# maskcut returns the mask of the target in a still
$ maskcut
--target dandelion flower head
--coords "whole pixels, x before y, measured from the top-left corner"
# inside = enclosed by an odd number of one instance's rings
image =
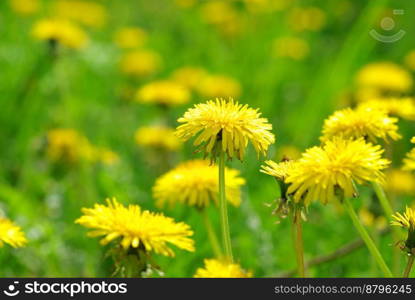
[[[125,49],[131,49],[141,47],[145,44],[148,38],[148,33],[141,28],[137,27],[123,27],[115,33],[114,38],[115,44],[119,47]]]
[[[192,160],[181,164],[157,179],[153,188],[153,196],[156,200],[158,206],[163,206],[166,204],[172,206],[178,203],[203,208],[212,204],[218,204],[218,166],[212,165],[206,160]],[[240,177],[239,171],[234,169],[226,168],[225,173],[226,178],[225,185],[225,193],[227,201],[235,206],[239,206],[241,201],[241,195],[240,188],[245,184],[245,180]]]
[[[139,77],[139,78],[148,76],[153,75],[158,72],[161,68],[162,60],[160,55],[156,52],[149,50],[134,50],[124,54],[121,59],[120,64],[120,70],[125,74],[132,76]]]
[[[156,126],[152,126],[142,127],[138,129],[135,134],[135,140],[137,145],[150,148],[163,149],[170,151],[175,151],[179,149],[182,144],[178,137],[174,133],[174,129],[167,127],[158,125]]]
[[[34,14],[39,11],[40,7],[40,1],[38,0],[9,0],[9,3],[13,11],[19,14],[24,15],[30,15]]]
[[[8,219],[1,217],[0,218],[0,248],[4,246],[5,243],[15,248],[22,247],[27,243],[27,240],[24,233],[19,226],[15,225],[13,222]]]
[[[367,109],[380,110],[384,112],[389,115],[393,115],[403,119],[414,121],[415,119],[415,102],[414,98],[407,97],[405,98],[377,98],[361,102],[358,107],[361,109]]]
[[[335,138],[327,142],[322,146],[309,148],[295,164],[295,166],[289,173],[285,181],[290,184],[287,191],[288,194],[292,194],[295,202],[302,201],[306,205],[315,200],[319,200],[323,203],[327,203],[336,196],[336,190],[341,189],[346,197],[352,197],[356,192],[353,183],[361,184],[369,182],[384,182],[384,174],[381,172],[390,164],[388,160],[381,158],[383,151],[380,146],[367,143],[361,138],[356,140],[352,140],[339,138]]]
[[[248,272],[242,269],[242,268],[239,264],[226,262],[227,261],[223,261],[216,259],[204,259],[204,268],[198,268],[194,276],[196,278],[249,278],[253,276],[251,272]]]
[[[236,98],[240,96],[241,92],[241,86],[239,82],[233,78],[227,76],[221,75],[210,75],[203,77],[196,89],[201,96],[205,98],[214,98],[218,97],[229,98]]]
[[[85,47],[88,39],[85,33],[81,28],[67,20],[55,19],[43,19],[34,24],[32,31],[33,36],[38,40],[51,41],[55,41],[69,48],[78,49]]]
[[[59,18],[71,20],[79,23],[83,25],[95,28],[100,28],[106,24],[108,17],[107,10],[103,5],[93,1],[69,0],[59,0],[55,2],[53,8],[54,15],[58,16]]]
[[[169,106],[173,106],[183,104],[189,102],[191,97],[190,91],[184,86],[172,81],[166,80],[158,81],[151,82],[143,86],[137,91],[136,98],[137,101],[143,103],[151,103]]]
[[[100,244],[105,245],[113,241],[118,240],[119,244],[125,249],[134,248],[140,248],[146,251],[173,257],[176,253],[169,247],[172,245],[188,251],[194,251],[194,242],[190,237],[193,233],[188,225],[182,222],[176,222],[171,218],[167,217],[160,213],[154,213],[146,210],[142,210],[139,205],[130,205],[127,207],[119,203],[115,198],[107,200],[107,205],[95,204],[94,208],[82,208],[83,215],[74,222],[93,230],[88,235],[94,237],[103,236]]]
[[[265,155],[269,147],[275,140],[274,136],[271,132],[272,126],[267,119],[259,117],[262,115],[257,110],[241,104],[232,100],[216,99],[215,101],[211,100],[205,103],[198,104],[188,110],[178,121],[181,125],[177,127],[176,132],[178,136],[184,140],[197,136],[194,142],[194,146],[202,146],[205,155],[211,155],[212,159],[216,158],[220,151],[225,152],[229,158],[235,157],[242,161],[244,156],[245,150],[249,141],[252,143],[257,153]]]
[[[359,108],[355,110],[348,108],[337,111],[325,121],[323,129],[323,135],[321,138],[322,142],[329,140],[333,137],[338,136],[346,138],[356,139],[362,137],[366,138],[372,142],[376,142],[377,139],[382,139],[386,141],[389,139],[396,140],[402,137],[397,133],[398,128],[397,123],[398,119],[388,116],[385,111],[368,108]]]
[[[403,169],[403,170],[414,171],[415,169],[415,147],[408,153],[407,153],[406,157],[403,161],[404,164]],[[412,137],[411,142],[414,143],[415,143],[415,137]]]

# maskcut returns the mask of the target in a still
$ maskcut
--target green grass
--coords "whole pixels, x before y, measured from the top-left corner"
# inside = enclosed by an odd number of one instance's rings
[[[197,8],[182,11],[166,0],[152,1],[101,1],[111,9],[109,24],[101,30],[90,30],[91,45],[82,51],[66,51],[53,63],[48,62],[45,45],[30,36],[31,25],[39,16],[23,18],[12,12],[5,0],[0,5],[0,211],[22,227],[30,240],[26,248],[16,249],[6,246],[0,249],[1,276],[49,276],[90,277],[111,275],[111,262],[104,257],[106,251],[95,238],[87,238],[86,229],[73,223],[81,214],[80,210],[113,196],[123,203],[136,203],[147,209],[156,210],[150,189],[160,173],[150,164],[148,151],[136,147],[133,137],[136,129],[159,118],[159,111],[155,108],[121,100],[117,90],[127,79],[118,72],[117,63],[122,52],[111,43],[114,29],[126,25],[139,25],[150,33],[148,47],[160,53],[164,60],[164,68],[154,79],[165,78],[177,68],[186,65],[199,65],[211,72],[227,74],[239,80],[244,90],[238,101],[259,108],[272,123],[278,141],[270,149],[269,158],[274,158],[281,145],[293,145],[302,149],[317,144],[323,120],[338,107],[337,97],[344,91],[353,90],[355,72],[367,62],[388,60],[400,64],[415,42],[415,34],[410,13],[415,7],[412,1],[349,1],[351,9],[347,14],[336,16],[334,1],[297,1],[299,6],[308,3],[321,7],[327,13],[327,24],[321,31],[301,34],[310,44],[312,54],[303,61],[272,58],[270,51],[274,37],[292,33],[284,21],[285,11],[249,17],[250,25],[244,34],[233,39],[227,39],[201,20]],[[268,205],[280,194],[274,179],[259,172],[262,159],[258,161],[251,147],[244,162],[233,161],[230,165],[240,170],[247,182],[243,190],[243,200],[240,208],[229,207],[234,258],[257,276],[273,276],[296,267],[291,237],[289,220],[276,218]],[[56,127],[74,128],[86,135],[93,144],[113,149],[120,157],[120,162],[113,166],[86,164],[71,168],[57,168],[46,159],[43,150],[46,130]],[[304,224],[305,260],[329,253],[358,236],[347,215],[332,205],[323,206],[317,203],[310,206],[307,220]],[[177,249],[175,258],[154,257],[168,277],[191,277],[205,259],[213,256],[200,216],[196,211],[185,206],[163,211],[178,220],[187,222],[195,230],[196,252],[191,254]],[[347,256],[308,270],[311,276],[323,277],[382,276],[369,257],[368,251],[364,247]],[[403,8],[407,12],[398,23],[408,32],[402,40],[390,45],[374,41],[367,32],[374,27],[386,8]],[[409,147],[408,142],[414,131],[414,124],[403,120],[400,125],[405,140],[398,142],[394,162],[397,166]],[[389,234],[378,240],[387,263],[391,262],[393,243]],[[177,155],[176,162],[199,157],[188,142],[182,152]],[[170,119],[177,119],[191,104],[170,110]],[[219,232],[219,221],[217,208],[210,207],[209,214]],[[29,75],[34,77],[33,88],[21,94]],[[401,209],[411,198],[399,198],[398,204]],[[370,190],[363,187],[362,198],[370,198]],[[192,104],[207,100],[195,96]],[[401,256],[400,269],[404,268],[404,255]],[[356,208],[363,203],[357,199]]]

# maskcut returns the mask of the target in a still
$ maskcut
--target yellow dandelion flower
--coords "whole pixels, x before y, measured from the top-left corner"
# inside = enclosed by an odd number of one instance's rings
[[[120,244],[124,249],[135,248],[141,248],[148,252],[153,252],[167,256],[174,256],[175,254],[170,245],[189,251],[194,251],[194,242],[190,237],[193,233],[188,225],[182,222],[177,223],[171,218],[167,217],[160,213],[154,213],[146,210],[142,210],[139,205],[130,205],[127,207],[119,203],[115,198],[107,200],[107,205],[95,204],[94,208],[82,208],[83,215],[74,222],[94,230],[88,233],[90,237],[104,236],[100,244],[105,245],[118,239]]]
[[[173,72],[171,79],[176,82],[190,89],[195,89],[201,83],[203,79],[207,74],[207,73],[204,69],[196,67],[182,67]]]
[[[74,163],[82,159],[89,159],[91,155],[92,151],[92,147],[86,137],[85,137],[75,130],[71,129],[65,129],[59,128],[48,131],[47,136],[47,148],[46,153],[49,159],[53,161],[60,161],[65,162]]]
[[[274,40],[272,48],[273,54],[276,57],[285,57],[290,58],[296,60],[302,60],[308,56],[310,51],[309,45],[307,41],[303,39],[295,37],[281,37]]]
[[[359,104],[358,108],[367,108],[384,111],[387,114],[392,115],[408,120],[415,120],[415,102],[414,98],[373,98],[370,100],[365,101]]]
[[[285,180],[293,169],[295,165],[295,161],[291,160],[286,160],[279,163],[277,163],[271,160],[267,160],[266,162],[265,160],[265,165],[262,165],[261,168],[260,172],[261,172],[274,177],[280,181],[285,181]]]
[[[95,154],[94,155],[95,160],[97,160],[101,162],[106,165],[112,165],[116,164],[119,160],[119,158],[118,154],[109,149],[98,147],[97,146],[94,150]]]
[[[221,75],[209,75],[204,77],[196,88],[198,93],[205,98],[214,98],[218,97],[227,98],[236,98],[240,96],[241,92],[241,87],[238,81],[230,77]]]
[[[81,23],[82,25],[89,26],[95,28],[99,28],[105,25],[107,21],[108,17],[106,7],[98,3],[89,1],[67,0],[59,0],[54,3],[53,10],[54,15],[58,16],[59,18],[68,19]]]
[[[386,175],[387,180],[385,185],[386,191],[399,195],[411,195],[415,194],[415,176],[409,172],[404,171],[402,170],[394,169],[387,172]]]
[[[153,103],[163,105],[171,106],[183,104],[189,102],[191,95],[189,90],[185,87],[173,81],[164,80],[162,81],[157,81],[151,82],[143,86],[137,91],[136,96],[136,101],[143,103]]]
[[[69,48],[78,49],[85,47],[87,41],[87,37],[85,33],[81,28],[74,24],[70,22],[65,20],[53,19],[43,19],[34,24],[32,31],[33,36],[38,40],[55,41]]]
[[[415,50],[412,50],[406,55],[404,60],[405,62],[405,64],[410,70],[415,71]]]
[[[119,30],[115,33],[114,38],[115,44],[119,47],[124,49],[128,49],[137,48],[142,46],[146,43],[148,36],[147,32],[142,29],[143,28],[135,27],[124,27]]]
[[[166,203],[172,206],[177,203],[184,204],[201,208],[205,207],[213,203],[218,205],[218,167],[204,160],[192,160],[181,164],[157,179],[153,188],[153,196],[156,200],[158,206],[164,206]],[[226,168],[225,171],[226,180],[225,191],[226,198],[233,206],[239,206],[241,201],[241,194],[240,190],[241,186],[245,184],[245,180],[240,177],[238,170]]]
[[[365,66],[358,72],[356,80],[359,87],[370,88],[377,90],[388,92],[392,92],[403,93],[407,92],[412,89],[413,84],[413,80],[411,74],[401,67],[393,63],[387,62],[375,62],[377,63],[372,63]]]
[[[201,14],[202,18],[206,23],[214,25],[220,25],[231,22],[236,20],[238,16],[237,12],[233,6],[229,2],[223,1],[209,1],[204,4],[201,8]]]
[[[335,136],[354,139],[362,137],[366,138],[375,143],[377,139],[382,139],[386,141],[390,138],[394,141],[402,137],[397,133],[398,128],[397,123],[398,119],[388,116],[385,112],[380,110],[363,107],[353,110],[349,108],[337,111],[324,122],[322,141],[326,141]]]
[[[257,153],[265,155],[270,145],[275,142],[275,137],[271,132],[272,126],[267,119],[259,117],[261,116],[257,109],[253,109],[246,105],[242,105],[232,99],[228,101],[223,99],[216,99],[216,101],[211,100],[205,103],[196,105],[185,113],[183,117],[179,118],[177,122],[184,123],[176,128],[176,134],[185,141],[197,135],[197,137],[194,142],[195,147],[201,145],[206,155],[210,153],[213,159],[218,155],[219,151],[223,151],[227,154],[229,158],[236,157],[242,161],[249,140],[253,145]]]
[[[25,246],[27,242],[27,240],[24,233],[19,226],[15,225],[13,222],[8,219],[1,217],[0,218],[0,248],[4,246],[4,243],[8,244],[13,247],[16,248]]]
[[[318,7],[296,7],[289,12],[287,21],[289,26],[295,31],[299,32],[306,31],[319,31],[325,26],[326,22],[326,13]]]
[[[178,150],[181,146],[181,142],[178,138],[174,133],[174,129],[168,127],[162,126],[149,126],[147,127],[142,127],[137,130],[135,134],[135,140],[138,145],[145,147],[160,149],[164,149],[170,151],[174,151]]]
[[[361,184],[369,182],[384,182],[384,175],[381,171],[389,165],[389,161],[380,157],[383,152],[380,146],[367,143],[362,139],[354,140],[346,140],[339,137],[327,142],[321,147],[313,147],[307,150],[295,164],[295,166],[289,173],[285,181],[290,184],[287,193],[292,194],[295,202],[303,201],[306,206],[313,200],[319,200],[325,204],[335,197],[336,189],[341,189],[346,197],[352,197],[356,192],[354,188],[353,183]]]
[[[40,3],[39,0],[9,0],[9,3],[13,11],[19,14],[24,15],[30,15],[34,14],[39,11],[40,7]]]
[[[159,54],[153,51],[147,50],[134,50],[123,55],[120,62],[120,68],[121,72],[131,76],[144,77],[152,75],[158,72],[161,68],[162,60]]]
[[[393,215],[392,216],[393,220],[391,221],[391,225],[395,226],[399,226],[405,228],[415,231],[415,210],[409,207],[406,207],[406,211],[402,214],[398,212]]]
[[[194,276],[196,278],[249,278],[253,276],[251,272],[248,272],[242,269],[240,265],[235,263],[231,263],[215,259],[204,259],[204,268],[198,268]]]
[[[403,167],[403,170],[411,171],[415,171],[415,148],[414,148],[408,153],[407,153],[406,157],[403,161],[404,165]]]

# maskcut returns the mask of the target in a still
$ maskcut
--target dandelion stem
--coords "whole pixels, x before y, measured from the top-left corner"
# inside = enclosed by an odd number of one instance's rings
[[[298,274],[299,277],[303,278],[305,277],[304,256],[303,240],[302,235],[302,227],[301,214],[301,210],[297,209],[296,208],[293,218],[293,228],[295,231],[295,246],[297,262]]]
[[[349,199],[350,198],[345,197],[344,200],[345,207],[356,229],[365,243],[369,251],[386,277],[393,277],[391,272],[373,241],[368,233],[361,223]]]
[[[392,220],[392,216],[394,212],[391,203],[388,198],[383,188],[379,183],[373,182],[372,185],[376,195],[379,200],[387,220],[390,221]],[[394,246],[393,251],[393,267],[394,273],[397,273],[399,268],[399,264],[400,252],[398,248]],[[400,234],[398,228],[392,226],[392,237],[394,241],[398,241],[400,238]]]
[[[414,255],[411,254],[408,259],[408,260],[403,276],[403,278],[409,278],[410,273],[414,262]]]
[[[206,208],[201,210],[200,211],[207,233],[212,249],[215,254],[216,257],[219,258],[223,257],[223,253],[217,236],[215,231],[209,218]]]
[[[220,220],[222,233],[223,245],[225,256],[230,262],[233,262],[232,248],[231,244],[229,224],[228,217],[227,208],[227,204],[225,192],[225,152],[221,150],[219,157],[219,200]]]

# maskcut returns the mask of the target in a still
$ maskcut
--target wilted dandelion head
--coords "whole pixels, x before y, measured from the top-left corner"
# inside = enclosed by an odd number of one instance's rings
[[[178,122],[183,124],[177,127],[176,132],[178,136],[184,140],[197,136],[194,142],[194,146],[201,146],[205,154],[211,156],[214,160],[221,151],[225,152],[229,158],[235,157],[242,160],[249,141],[252,143],[257,153],[265,155],[269,147],[275,140],[274,136],[271,132],[272,126],[267,119],[259,117],[261,116],[257,109],[253,109],[246,105],[242,105],[232,100],[216,99],[215,101],[211,100],[205,103],[196,105],[185,113],[183,117],[179,118]]]
[[[386,92],[394,92],[403,93],[407,92],[412,88],[413,84],[413,80],[411,74],[401,67],[400,66],[390,62],[375,62],[377,63],[372,63],[365,66],[358,72],[356,79],[358,87],[366,89],[366,88],[378,90]]]
[[[19,226],[15,225],[13,222],[8,219],[1,217],[0,218],[0,248],[3,247],[4,243],[8,244],[13,247],[15,248],[20,247],[24,247],[27,242],[27,240],[24,233]]]
[[[414,121],[415,119],[415,102],[414,98],[380,98],[368,100],[360,103],[358,107],[361,109],[370,109],[383,111],[387,114],[392,115],[399,117],[403,119]]]
[[[322,147],[313,147],[307,150],[295,164],[285,181],[291,185],[288,188],[288,194],[293,194],[293,198],[296,203],[302,201],[307,206],[312,200],[319,200],[324,203],[330,202],[336,195],[338,190],[344,193],[344,197],[352,197],[356,192],[352,182],[360,184],[371,182],[384,182],[384,174],[381,172],[390,164],[388,160],[381,158],[383,151],[380,146],[370,144],[365,142],[362,138],[357,140],[353,140],[338,138],[333,138],[333,140],[326,142]]]
[[[139,128],[135,133],[135,140],[137,145],[150,148],[161,149],[169,151],[175,151],[179,149],[182,144],[178,137],[173,133],[175,132],[173,128],[158,125],[154,126],[143,127]]]
[[[218,167],[204,160],[193,160],[181,164],[157,179],[153,188],[153,196],[156,200],[158,206],[181,204],[203,208],[212,204],[218,204]],[[241,199],[240,187],[246,183],[244,179],[240,177],[238,170],[226,168],[225,171],[226,180],[225,185],[225,193],[227,201],[235,206],[239,206]]]
[[[143,86],[137,91],[136,96],[136,101],[143,103],[151,103],[169,106],[173,106],[182,104],[186,103],[190,101],[191,95],[190,91],[185,87],[173,81],[164,80],[162,81],[155,81],[147,84]]]
[[[307,41],[301,38],[295,37],[281,37],[274,40],[272,49],[274,57],[285,57],[290,58],[296,60],[301,60],[307,57],[310,51],[309,45]]]
[[[141,28],[137,27],[125,27],[120,29],[115,33],[114,38],[115,44],[119,47],[125,49],[130,49],[137,48],[142,46],[146,43],[148,36],[147,32],[145,31]]]
[[[337,111],[325,121],[323,129],[323,135],[321,138],[322,142],[329,140],[334,137],[337,136],[345,138],[356,139],[361,137],[366,138],[372,142],[376,142],[378,138],[387,141],[390,137],[393,141],[402,137],[397,133],[398,128],[397,123],[398,119],[390,117],[382,110],[367,108],[364,107],[353,110],[349,108]]]
[[[53,9],[53,13],[60,18],[69,19],[77,22],[83,25],[92,27],[99,28],[105,25],[107,21],[108,17],[106,8],[101,4],[92,1],[70,0],[59,0],[54,2]]]
[[[203,69],[198,67],[192,67],[188,66],[190,67],[183,67],[178,69],[174,71],[171,77],[172,80],[190,89],[195,89],[202,81],[205,76],[207,76],[207,72]]]
[[[196,88],[198,93],[205,98],[214,98],[218,97],[227,98],[236,98],[240,96],[241,92],[241,87],[238,81],[230,77],[221,75],[209,75],[204,77]]]
[[[82,208],[83,215],[74,222],[93,230],[88,235],[92,237],[103,236],[100,244],[105,245],[113,241],[118,240],[119,244],[125,249],[134,248],[139,248],[149,252],[153,252],[167,256],[175,256],[174,251],[169,247],[172,245],[188,251],[194,251],[194,242],[190,237],[193,233],[188,225],[182,222],[175,222],[172,218],[166,217],[160,213],[154,213],[146,210],[142,210],[138,205],[130,205],[127,207],[119,203],[115,198],[107,200],[107,205],[95,204],[94,208]]]
[[[413,149],[409,152],[407,154],[404,160],[403,161],[403,170],[411,171],[415,171],[415,148],[411,148]],[[415,143],[415,138],[414,136],[411,140],[412,143]]]
[[[9,0],[10,5],[13,11],[19,14],[24,15],[30,15],[34,14],[39,11],[41,5],[39,0]]]
[[[34,24],[32,31],[34,37],[39,40],[50,41],[54,41],[69,48],[78,49],[85,47],[88,39],[85,33],[81,28],[74,24],[69,21],[60,19],[43,19]]]
[[[278,163],[275,162],[271,160],[267,160],[266,162],[265,160],[265,165],[262,165],[261,168],[260,172],[261,172],[274,177],[278,180],[284,182],[285,180],[288,176],[295,165],[295,161],[293,160],[285,160]]]
[[[125,53],[122,57],[120,62],[120,66],[121,72],[131,76],[142,77],[146,77],[152,75],[156,73],[160,70],[162,62],[161,56],[157,53],[153,51],[149,50],[136,50]]]
[[[216,259],[204,259],[204,268],[198,268],[194,276],[196,278],[249,278],[253,276],[253,274],[242,269],[242,268],[239,264],[223,261]]]

